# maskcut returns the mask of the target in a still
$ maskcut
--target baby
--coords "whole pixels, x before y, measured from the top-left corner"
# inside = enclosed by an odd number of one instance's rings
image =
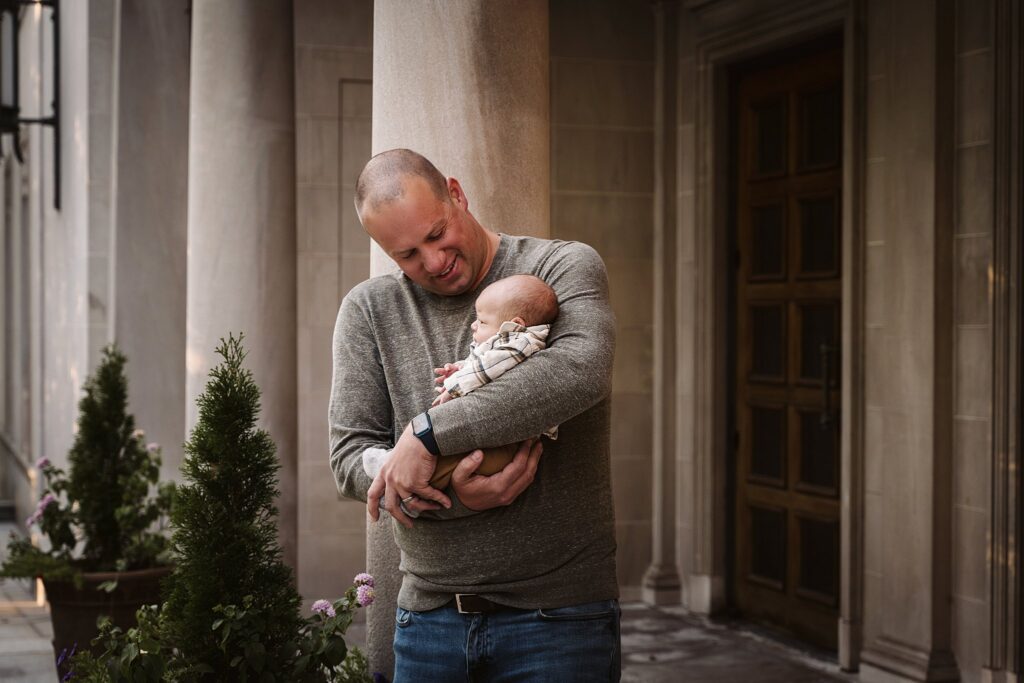
[[[473,339],[467,359],[435,369],[438,396],[431,405],[437,405],[469,393],[490,382],[545,347],[551,324],[559,313],[555,291],[541,279],[531,275],[514,275],[494,282],[483,290],[475,302],[476,320],[472,323]],[[513,444],[496,449],[488,449],[476,473],[490,475],[503,469],[514,457],[518,444]],[[452,472],[465,454],[438,457],[430,485],[443,490],[450,482]],[[370,447],[363,454],[364,471],[374,478],[392,452]],[[543,433],[553,439],[557,438],[557,427],[552,427]]]

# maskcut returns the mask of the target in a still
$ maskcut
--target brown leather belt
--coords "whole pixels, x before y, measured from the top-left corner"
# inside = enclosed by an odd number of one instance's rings
[[[514,609],[514,608],[491,601],[476,594],[455,594],[455,605],[459,614],[487,614],[501,611]]]

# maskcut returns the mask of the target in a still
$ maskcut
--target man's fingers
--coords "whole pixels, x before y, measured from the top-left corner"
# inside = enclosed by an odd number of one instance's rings
[[[385,496],[386,502],[386,508],[394,519],[407,528],[412,528],[413,524],[412,519],[405,512],[402,508],[401,501],[410,496],[407,494],[403,496],[395,488],[389,488]]]
[[[527,468],[531,449],[534,445],[536,440],[531,438],[522,442],[516,452],[512,460],[502,471],[497,473],[505,476],[509,482],[515,481],[519,479]]]
[[[385,491],[383,478],[378,474],[368,490],[367,495],[367,508],[370,516],[373,521],[378,521],[379,515],[379,509],[380,501]]]
[[[508,487],[509,492],[513,492],[515,498],[533,482],[539,463],[539,459],[543,449],[540,439],[525,441],[510,465],[514,463],[518,466]],[[529,444],[528,448],[524,447]]]
[[[541,442],[541,439],[537,439],[530,448],[529,455],[526,459],[526,471],[532,479],[537,472],[537,468],[541,463],[541,456],[544,452],[544,443]]]
[[[449,498],[444,493],[437,489],[428,485],[414,491],[415,494],[421,498],[435,502],[447,509],[451,507],[451,503]]]
[[[452,481],[459,484],[470,479],[479,467],[483,460],[483,454],[482,450],[476,450],[469,455],[461,459],[452,473]]]
[[[418,496],[404,505],[406,508],[416,513],[421,513],[425,511],[429,511],[441,509],[441,505],[432,501],[423,499]]]

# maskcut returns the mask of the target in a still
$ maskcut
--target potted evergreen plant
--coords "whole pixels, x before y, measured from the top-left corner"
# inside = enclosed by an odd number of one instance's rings
[[[231,336],[216,349],[223,361],[210,372],[210,380],[198,400],[199,418],[185,447],[186,454],[172,518],[175,567],[165,586],[168,592],[164,604],[140,609],[137,627],[127,630],[105,623],[93,653],[79,653],[63,667],[76,680],[100,682],[137,681],[324,681],[369,682],[366,661],[357,649],[347,647],[343,636],[357,608],[373,602],[373,577],[360,573],[343,597],[333,602],[316,600],[308,617],[299,614],[300,599],[277,539],[277,473],[280,467],[271,435],[255,426],[259,412],[259,389],[243,363],[242,339]]]
[[[105,616],[125,628],[133,624],[137,608],[159,600],[159,581],[169,573],[169,541],[163,527],[174,497],[173,483],[158,484],[161,452],[157,443],[146,444],[144,432],[136,429],[133,416],[128,413],[127,380],[124,374],[125,356],[112,345],[107,347],[94,374],[87,379],[79,406],[78,432],[69,454],[70,470],[67,474],[44,457],[36,463],[45,481],[45,490],[26,526],[39,530],[43,547],[12,533],[7,558],[0,569],[0,577],[42,578],[50,604],[55,653],[86,648],[97,634],[97,617]]]

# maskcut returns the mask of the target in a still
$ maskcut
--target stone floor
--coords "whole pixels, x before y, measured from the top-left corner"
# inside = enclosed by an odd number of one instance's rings
[[[624,603],[623,608],[622,633],[622,683],[670,683],[689,682],[712,683],[802,683],[858,680],[857,676],[842,673],[834,661],[834,655],[812,650],[744,622],[736,620],[710,620],[692,615],[681,608],[652,608],[641,603]]]
[[[814,652],[743,622],[734,620],[708,620],[691,615],[680,608],[654,608],[638,603],[624,603],[622,627],[623,664],[622,683],[734,682],[767,683],[802,683],[837,681],[856,681],[858,677],[841,673],[826,653]],[[51,683],[57,679],[50,639],[52,635],[48,610],[35,602],[28,581],[0,580],[0,680],[4,683]],[[355,623],[349,632],[350,642],[362,646],[365,642],[365,625]],[[9,525],[0,523],[0,560],[3,555]]]
[[[49,612],[45,607],[37,604],[29,590],[29,582],[2,580],[0,584],[0,681],[15,683],[51,683],[57,679],[51,643],[52,634]]]

